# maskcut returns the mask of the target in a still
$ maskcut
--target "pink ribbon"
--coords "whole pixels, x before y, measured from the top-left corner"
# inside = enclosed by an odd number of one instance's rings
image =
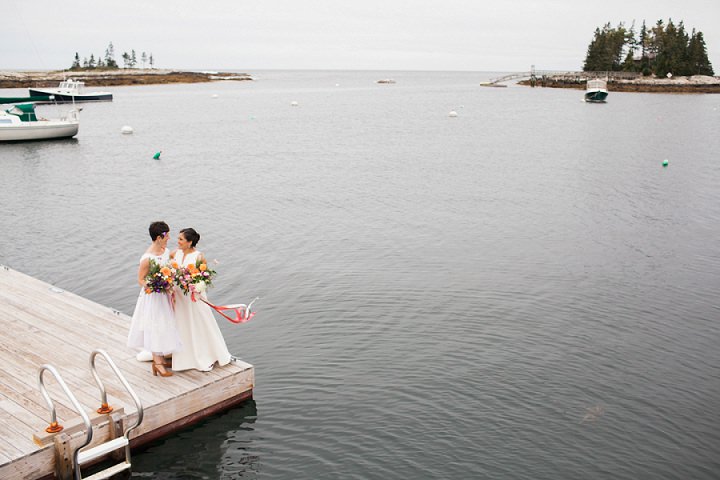
[[[255,313],[250,307],[252,305],[252,301],[250,305],[237,304],[222,306],[213,305],[213,304],[198,296],[198,298],[229,321],[236,324],[244,323],[250,320],[254,317]],[[224,311],[233,311],[235,314],[235,319],[225,314]]]

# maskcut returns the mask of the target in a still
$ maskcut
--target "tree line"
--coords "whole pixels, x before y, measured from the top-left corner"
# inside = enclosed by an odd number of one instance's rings
[[[98,55],[96,58],[92,53],[89,58],[85,57],[81,61],[78,52],[75,53],[74,59],[70,68],[71,71],[101,69],[119,69],[120,67],[115,59],[114,45],[110,42],[103,56]],[[130,53],[124,52],[121,56],[123,64],[123,68],[135,68],[138,64],[138,58],[134,48]],[[155,61],[152,53],[148,54],[143,51],[140,56],[139,61],[143,70],[147,64],[150,68],[154,68]]]
[[[679,76],[702,75],[715,75],[708,57],[706,46],[702,32],[693,29],[689,35],[682,20],[676,26],[670,18],[666,24],[659,19],[653,28],[647,28],[644,20],[640,32],[636,32],[634,22],[628,30],[622,22],[614,29],[608,22],[602,29],[596,28],[593,39],[589,45],[583,69],[585,71],[617,71],[640,72],[645,76],[654,75],[660,77],[669,74]]]

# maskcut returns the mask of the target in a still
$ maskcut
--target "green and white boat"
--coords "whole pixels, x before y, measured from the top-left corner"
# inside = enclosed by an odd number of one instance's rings
[[[45,102],[53,100],[52,96],[34,96],[32,97],[0,97],[0,104],[10,105],[10,108],[0,110],[0,141],[18,141],[68,138],[77,135],[79,128],[79,111],[73,107],[66,114],[56,119],[47,119],[37,116],[35,110],[36,102]]]
[[[586,102],[596,103],[600,103],[605,102],[608,95],[607,84],[607,80],[597,79],[587,80],[586,90],[584,98]]]

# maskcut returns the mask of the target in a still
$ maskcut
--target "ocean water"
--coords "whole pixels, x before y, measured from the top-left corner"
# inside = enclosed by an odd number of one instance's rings
[[[720,301],[720,187],[720,95],[611,93],[606,104],[583,104],[581,91],[521,87],[483,88],[478,83],[500,74],[444,72],[253,72],[256,82],[113,87],[114,102],[83,105],[80,134],[74,140],[0,145],[1,263],[131,315],[134,304],[136,263],[148,243],[147,224],[164,218],[174,231],[191,226],[201,233],[200,249],[218,263],[219,276],[210,298],[219,303],[245,302],[259,295],[257,317],[242,326],[219,320],[231,352],[256,366],[255,400],[156,443],[134,458],[133,478],[338,479],[476,478],[713,479],[720,477]],[[374,81],[391,76],[398,83],[381,86]],[[119,133],[123,125],[134,127],[133,136]]]

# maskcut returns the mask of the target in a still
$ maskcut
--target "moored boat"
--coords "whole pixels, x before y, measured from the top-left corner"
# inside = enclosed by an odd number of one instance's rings
[[[73,108],[65,115],[57,119],[50,119],[38,118],[35,111],[35,103],[17,103],[21,99],[15,98],[12,103],[16,104],[5,110],[0,110],[0,141],[19,141],[67,138],[75,136],[79,130],[79,115],[78,110]],[[4,99],[0,99],[0,102],[11,103]],[[43,97],[47,100],[51,97]]]
[[[99,91],[91,92],[86,92],[84,82],[69,79],[61,82],[57,88],[35,88],[29,89],[30,96],[47,95],[52,95],[57,103],[83,102],[92,101],[112,101],[113,97],[112,93]]]
[[[607,80],[597,79],[587,80],[586,90],[584,98],[586,102],[598,103],[605,102],[608,95],[607,84]]]

